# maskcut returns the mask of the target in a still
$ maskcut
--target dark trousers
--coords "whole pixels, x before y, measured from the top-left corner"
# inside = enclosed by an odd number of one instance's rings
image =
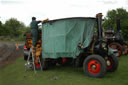
[[[32,35],[32,45],[35,46],[36,46],[38,39],[38,30],[36,29],[31,29]]]

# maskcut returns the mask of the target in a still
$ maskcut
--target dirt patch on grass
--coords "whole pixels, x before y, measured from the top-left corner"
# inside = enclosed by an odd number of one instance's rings
[[[2,42],[1,44],[0,42],[0,67],[3,66],[4,66],[8,64],[12,63],[19,57],[23,56],[23,45],[22,43],[19,47],[19,50],[16,50],[16,48],[15,43],[6,43]]]

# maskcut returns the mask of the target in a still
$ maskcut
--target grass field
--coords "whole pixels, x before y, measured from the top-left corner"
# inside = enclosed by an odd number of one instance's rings
[[[82,68],[68,67],[55,67],[43,72],[37,72],[36,74],[31,70],[25,71],[24,66],[25,61],[24,61],[22,57],[18,58],[14,63],[4,67],[0,68],[0,85],[128,85],[128,56],[121,56],[119,59],[119,67],[117,71],[113,73],[111,73],[107,72],[104,77],[105,78],[99,78],[101,79],[95,78],[91,78],[84,74]]]

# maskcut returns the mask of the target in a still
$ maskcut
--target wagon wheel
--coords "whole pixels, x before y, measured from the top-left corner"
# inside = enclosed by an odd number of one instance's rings
[[[110,43],[109,46],[111,48],[118,50],[118,55],[116,56],[120,57],[122,54],[122,47],[119,43],[113,42],[115,43]]]
[[[115,72],[117,69],[119,64],[118,59],[116,56],[107,56],[109,57],[105,57],[105,59],[107,66],[107,71],[110,72]]]
[[[103,77],[106,71],[106,66],[107,66],[105,62],[104,58],[100,57],[102,56],[96,55],[92,55],[88,56],[84,61],[83,66],[84,73],[85,72],[88,76],[98,78]]]

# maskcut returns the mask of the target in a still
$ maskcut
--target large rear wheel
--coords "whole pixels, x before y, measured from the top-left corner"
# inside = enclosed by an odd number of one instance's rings
[[[104,59],[105,58],[103,58],[99,55],[91,55],[87,57],[84,61],[83,65],[83,69],[86,74],[91,77],[98,78],[103,77],[106,71],[106,63]]]

